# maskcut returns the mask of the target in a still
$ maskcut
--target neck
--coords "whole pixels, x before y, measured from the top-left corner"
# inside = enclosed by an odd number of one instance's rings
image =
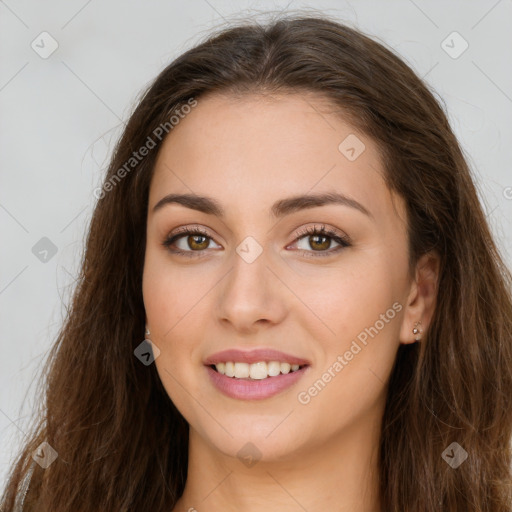
[[[380,432],[380,422],[375,422],[375,416],[370,416],[342,430],[337,435],[306,450],[302,448],[280,460],[273,460],[269,457],[264,457],[249,468],[238,458],[225,455],[206,442],[196,431],[190,427],[188,476],[184,492],[172,512],[232,511],[259,512],[278,509],[283,512],[303,510],[310,512],[333,510],[344,512],[380,512],[378,485],[378,447]],[[240,442],[240,446],[245,445],[245,440]]]

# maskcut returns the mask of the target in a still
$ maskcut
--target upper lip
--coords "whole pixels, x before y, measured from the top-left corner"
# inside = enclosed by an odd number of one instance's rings
[[[217,364],[223,362],[236,362],[255,363],[263,361],[271,361],[286,362],[291,364],[306,365],[310,365],[309,361],[302,358],[269,348],[262,348],[260,349],[247,350],[233,349],[229,349],[218,352],[206,358],[203,364],[208,365]]]

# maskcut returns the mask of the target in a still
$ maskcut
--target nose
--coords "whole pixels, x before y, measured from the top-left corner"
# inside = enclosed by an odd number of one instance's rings
[[[227,275],[218,289],[217,308],[216,313],[220,322],[242,334],[249,334],[259,332],[264,325],[268,327],[278,324],[283,321],[287,314],[286,295],[286,288],[276,276],[276,269],[270,268],[271,262],[265,250],[252,262],[248,262],[236,252],[233,256],[233,267]]]

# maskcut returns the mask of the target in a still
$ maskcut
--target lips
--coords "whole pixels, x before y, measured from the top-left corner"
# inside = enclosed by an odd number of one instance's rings
[[[297,356],[272,349],[257,349],[249,351],[230,349],[213,354],[203,361],[210,381],[216,389],[226,396],[239,400],[260,400],[272,397],[290,388],[299,381],[310,368],[310,362]],[[239,367],[252,366],[258,366],[257,363],[268,363],[271,362],[279,362],[284,364],[287,371],[292,366],[299,366],[299,369],[274,376],[254,375],[255,379],[230,377],[215,370],[215,366],[237,363]]]
[[[217,372],[210,367],[206,367],[207,374],[213,386],[225,396],[238,400],[261,400],[270,398],[281,393],[295,385],[306,373],[311,367],[305,367],[295,372],[268,378],[261,380],[238,379],[228,377]]]
[[[230,361],[235,362],[241,362],[250,364],[254,363],[263,362],[277,361],[294,365],[304,366],[312,364],[308,360],[283,352],[268,348],[246,351],[235,349],[230,349],[215,353],[204,360],[204,365],[209,366]]]

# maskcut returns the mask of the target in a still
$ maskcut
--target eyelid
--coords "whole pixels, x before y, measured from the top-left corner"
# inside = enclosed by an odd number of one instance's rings
[[[187,225],[177,228],[164,238],[162,245],[170,252],[174,254],[196,257],[204,256],[205,250],[199,251],[195,251],[189,250],[185,251],[180,249],[172,249],[169,247],[181,238],[186,236],[201,235],[215,242],[215,238],[203,227],[196,225]]]
[[[300,229],[295,232],[295,238],[294,242],[301,238],[308,235],[313,236],[319,233],[325,236],[335,239],[340,239],[348,245],[352,244],[351,238],[343,232],[335,228],[329,227],[331,226],[326,227],[325,223],[313,223],[315,224]]]
[[[320,251],[297,249],[303,256],[312,258],[327,257],[339,254],[344,249],[353,245],[350,237],[344,233],[334,228],[330,227],[326,228],[325,224],[319,223],[303,228],[295,232],[295,239],[291,245],[297,245],[301,239],[310,236],[323,236],[329,238],[333,241],[338,244],[338,246],[325,251]],[[287,248],[291,246],[288,244]]]

